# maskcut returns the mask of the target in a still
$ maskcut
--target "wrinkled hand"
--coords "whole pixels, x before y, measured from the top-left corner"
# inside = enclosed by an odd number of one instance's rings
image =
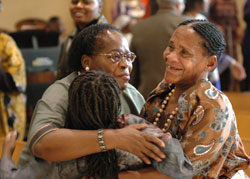
[[[5,138],[3,144],[2,156],[5,157],[11,157],[14,151],[16,144],[17,131],[12,131],[8,133]]]
[[[245,79],[246,77],[246,73],[244,68],[242,64],[236,61],[236,63],[231,66],[231,71],[234,78],[235,79],[238,81],[241,81]]]
[[[161,161],[162,158],[166,158],[163,152],[161,152],[160,147],[164,147],[165,146],[164,142],[156,137],[140,131],[141,130],[146,128],[148,126],[145,124],[133,124],[135,125],[130,125],[124,128],[117,130],[117,145],[116,147],[126,151],[132,153],[140,158],[147,164],[151,164],[151,163],[148,157],[149,157],[157,161]]]

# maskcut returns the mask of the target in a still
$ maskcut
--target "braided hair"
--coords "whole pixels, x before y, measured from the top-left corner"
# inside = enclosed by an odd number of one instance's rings
[[[102,72],[89,71],[85,72],[74,79],[70,86],[69,93],[69,97],[68,116],[66,120],[65,127],[71,129],[94,130],[105,128],[105,129],[110,128],[114,129],[119,128],[117,121],[117,118],[120,113],[120,105],[121,105],[119,96],[120,90],[119,84],[117,82],[112,76]],[[119,171],[115,149],[109,151],[88,155],[84,157],[86,163],[85,168],[81,169],[77,161],[78,172],[83,176],[90,178],[96,178],[109,179],[118,178],[118,171]]]
[[[178,27],[187,25],[191,27],[193,29],[206,40],[205,41],[203,44],[203,45],[207,50],[210,56],[211,55],[216,55],[218,60],[219,60],[222,53],[224,52],[226,44],[222,33],[217,26],[213,24],[206,20],[196,19],[189,19],[191,20],[187,20],[179,24]]]
[[[73,40],[69,50],[68,59],[68,65],[70,69],[70,72],[77,71],[82,71],[82,66],[81,61],[82,55],[92,56],[100,51],[103,46],[103,42],[101,38],[106,34],[108,30],[112,30],[115,31],[120,32],[117,28],[108,24],[95,24],[85,28],[79,33],[76,36]]]

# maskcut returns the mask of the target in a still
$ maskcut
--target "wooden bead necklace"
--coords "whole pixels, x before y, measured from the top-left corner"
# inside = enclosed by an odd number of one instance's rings
[[[161,107],[156,114],[156,115],[155,119],[153,123],[156,127],[157,125],[160,120],[161,114],[165,109],[168,103],[170,98],[173,94],[175,92],[175,88],[173,88],[168,94],[165,98],[161,104]],[[168,129],[170,125],[172,120],[175,116],[177,114],[178,108],[177,106],[170,114],[165,123],[164,122],[164,127],[161,129],[164,133],[167,132]]]

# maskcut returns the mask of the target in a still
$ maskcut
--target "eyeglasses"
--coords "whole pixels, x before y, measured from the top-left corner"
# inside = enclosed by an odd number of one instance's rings
[[[136,57],[136,55],[132,52],[123,53],[123,52],[114,51],[109,53],[98,54],[98,55],[102,55],[106,56],[106,57],[111,59],[112,62],[116,63],[120,63],[122,60],[123,59],[127,60],[128,62],[133,63]]]

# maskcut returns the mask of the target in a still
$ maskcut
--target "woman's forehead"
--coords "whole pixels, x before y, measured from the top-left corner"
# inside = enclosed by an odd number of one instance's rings
[[[200,48],[204,42],[204,38],[195,31],[192,27],[188,26],[181,26],[177,28],[172,37],[170,41],[177,45],[180,45],[187,48],[192,49],[197,48],[195,47]]]
[[[194,29],[191,27],[187,25],[181,25],[183,26],[179,26],[176,30],[175,32],[185,35],[191,35],[195,33]]]
[[[185,26],[181,26],[177,28],[172,37],[171,40],[175,41],[179,41],[181,43],[192,43],[190,42],[194,43],[197,39],[198,40],[197,38],[200,38],[196,36],[198,35],[191,27]],[[193,41],[188,41],[191,39]]]
[[[108,30],[104,32],[103,32],[97,36],[96,40],[98,49],[95,50],[102,49],[106,49],[106,50],[115,48],[116,49],[125,48],[123,49],[128,49],[128,43],[126,39],[120,32],[113,30]]]

